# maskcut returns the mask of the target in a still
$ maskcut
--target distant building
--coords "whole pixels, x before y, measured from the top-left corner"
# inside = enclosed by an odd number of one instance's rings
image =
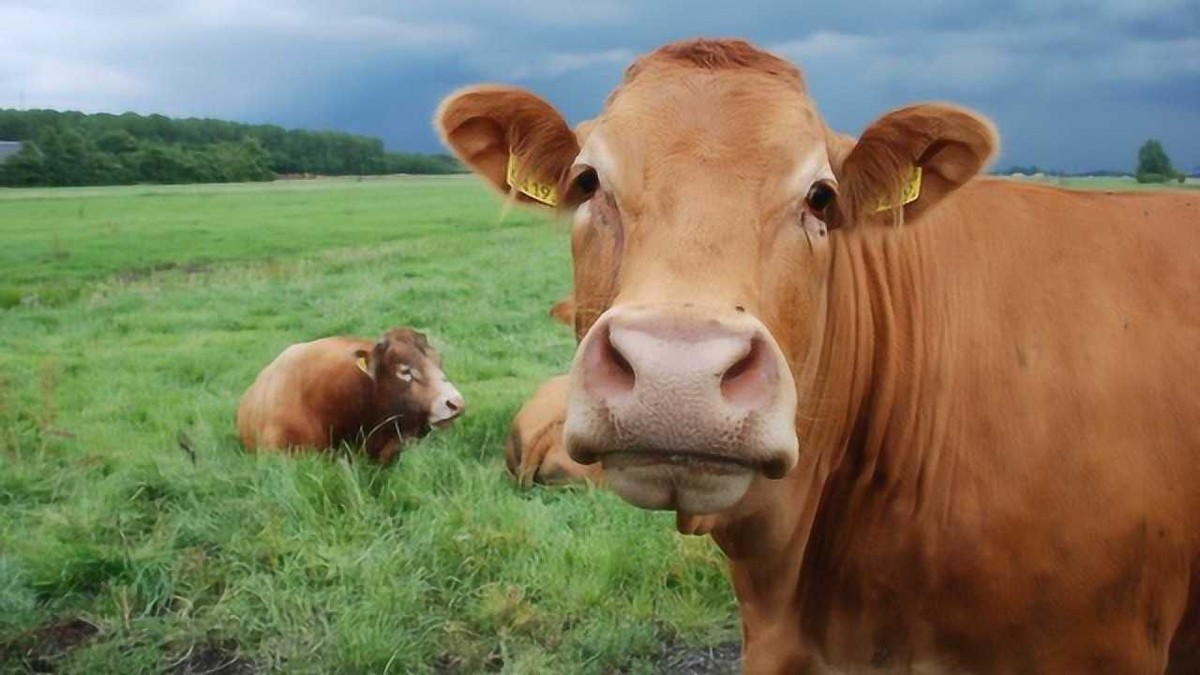
[[[6,160],[10,157],[19,153],[22,147],[22,143],[18,141],[0,141],[0,163]]]

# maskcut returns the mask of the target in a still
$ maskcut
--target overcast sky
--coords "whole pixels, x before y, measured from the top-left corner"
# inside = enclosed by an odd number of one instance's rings
[[[1159,137],[1179,169],[1200,168],[1200,0],[959,0],[868,0],[864,1],[732,0],[710,4],[681,0],[502,1],[434,0],[0,0],[0,108],[27,107],[216,117],[305,128],[347,130],[381,136],[393,150],[438,151],[429,120],[440,97],[457,86],[480,81],[504,81],[528,87],[557,104],[571,122],[593,116],[631,58],[670,40],[700,35],[745,37],[801,65],[822,112],[835,128],[854,134],[887,109],[918,100],[949,100],[979,109],[998,122],[1004,146],[998,165],[1031,164],[1075,170],[1132,168],[1138,147],[1147,137]]]

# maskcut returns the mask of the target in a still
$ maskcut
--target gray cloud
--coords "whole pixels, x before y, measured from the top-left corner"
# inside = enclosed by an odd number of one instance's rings
[[[393,148],[437,150],[428,119],[442,94],[474,81],[511,81],[535,90],[557,104],[572,122],[593,115],[632,57],[673,39],[697,35],[742,35],[801,64],[823,113],[835,127],[854,133],[886,110],[916,100],[952,100],[992,115],[1005,138],[1000,165],[1033,163],[1070,169],[1130,168],[1140,142],[1158,136],[1181,168],[1200,167],[1200,9],[1193,0],[1019,0],[1015,3],[866,0],[851,4],[756,0],[700,7],[694,1],[597,0],[575,6],[547,0],[470,1],[466,0],[345,0],[336,4],[314,0],[115,0],[101,4],[83,0],[0,0],[0,105],[215,116],[321,128],[339,128],[382,136]]]

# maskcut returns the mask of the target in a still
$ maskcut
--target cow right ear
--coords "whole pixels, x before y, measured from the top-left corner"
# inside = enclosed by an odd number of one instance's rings
[[[559,113],[546,101],[523,89],[500,85],[480,85],[459,90],[444,99],[436,112],[434,125],[446,146],[471,169],[498,191],[513,196],[518,202],[555,207],[559,202],[558,187],[581,150],[576,136]]]

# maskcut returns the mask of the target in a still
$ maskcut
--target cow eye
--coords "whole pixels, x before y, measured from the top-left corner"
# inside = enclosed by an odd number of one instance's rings
[[[828,211],[836,199],[837,194],[835,189],[828,181],[822,180],[812,185],[805,199],[805,206],[813,215],[824,221]]]
[[[406,382],[412,382],[415,378],[415,371],[410,367],[406,365],[401,365],[396,372],[398,378]]]
[[[598,190],[600,186],[599,176],[593,167],[581,164],[573,167],[568,177],[567,188],[564,201],[568,207],[574,207],[582,204],[590,199]]]

